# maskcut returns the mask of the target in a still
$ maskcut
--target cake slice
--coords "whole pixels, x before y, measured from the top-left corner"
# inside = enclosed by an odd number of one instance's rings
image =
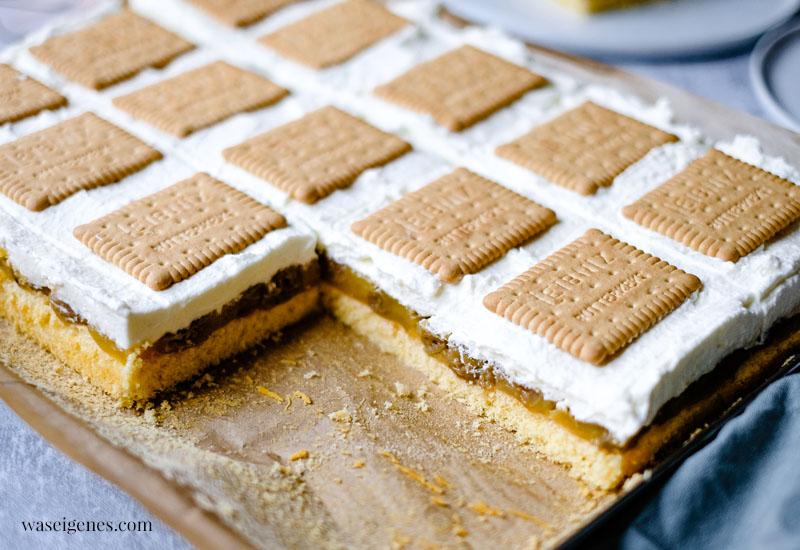
[[[22,332],[124,404],[146,400],[227,357],[251,347],[287,325],[298,321],[318,306],[318,266],[314,234],[300,225],[287,223],[284,217],[241,191],[170,158],[133,171],[116,183],[85,187],[36,212],[0,193],[0,313]],[[61,184],[57,168],[64,165],[57,156],[52,167],[45,164],[31,177],[39,190]],[[92,173],[98,162],[126,162],[89,154],[80,157],[86,165],[79,172]],[[46,144],[51,150],[64,148],[56,135]],[[23,137],[18,147],[23,154],[29,146]],[[6,165],[0,165],[0,178],[8,173]]]

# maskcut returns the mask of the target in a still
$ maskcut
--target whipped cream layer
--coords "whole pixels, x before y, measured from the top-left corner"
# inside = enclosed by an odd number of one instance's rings
[[[31,212],[0,193],[0,248],[4,249],[12,266],[32,284],[50,289],[52,297],[66,303],[95,329],[110,339],[123,350],[156,340],[165,334],[187,327],[192,321],[220,308],[257,283],[269,281],[278,270],[288,266],[308,263],[316,258],[315,238],[309,229],[300,224],[273,231],[238,253],[226,255],[187,279],[163,291],[155,291],[117,267],[102,259],[72,236],[73,227],[98,218],[131,202],[193,175],[198,171],[173,157],[156,162],[117,183],[78,193],[40,212]],[[83,112],[78,106],[46,113],[20,123],[0,128],[0,142],[5,142]]]

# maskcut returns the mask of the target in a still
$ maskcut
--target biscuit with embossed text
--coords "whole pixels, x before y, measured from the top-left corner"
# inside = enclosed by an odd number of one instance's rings
[[[602,364],[678,306],[702,284],[698,278],[632,246],[592,228],[582,236],[484,298],[485,308],[545,338],[553,344],[580,359],[598,365]]]
[[[734,262],[751,252],[800,217],[800,187],[789,181],[712,149],[703,157],[693,162],[684,170],[622,210],[622,214],[643,226],[663,234],[703,254]]]
[[[231,65],[223,61],[218,61],[114,99],[113,104],[134,116],[178,137],[184,137],[200,129],[213,125],[239,113],[257,110],[275,103],[286,95],[288,91],[259,75]]]
[[[332,106],[328,106],[308,114],[301,118],[254,137],[223,151],[223,155],[226,160],[278,187],[299,201],[313,203],[327,196],[336,190],[348,187],[367,169],[384,165],[410,151],[412,146],[394,135],[382,131],[355,117]]]
[[[394,80],[375,89],[374,93],[379,97],[409,109],[430,115],[436,123],[454,132],[463,130],[488,117],[498,110],[511,104],[528,92],[545,84],[545,79],[527,69],[472,46],[462,46],[435,59],[416,66]]]
[[[236,253],[260,239],[268,232],[286,226],[286,221],[282,215],[245,194],[204,173],[199,173],[194,176],[127,205],[92,222],[76,227],[73,232],[75,237],[97,254],[155,290],[163,290],[187,278],[227,254]]]
[[[498,184],[462,168],[458,169],[405,196],[350,226],[354,233],[384,249],[418,264],[436,274],[445,282],[457,282],[463,275],[477,272],[512,248],[525,242],[557,221],[554,212]]]
[[[30,53],[69,79],[86,87],[99,90],[131,77],[149,67],[158,68],[164,67],[174,58],[194,48],[192,44],[130,10],[125,9],[81,30],[52,37],[42,44],[31,47]]]
[[[141,169],[162,157],[161,153],[127,132],[91,113],[84,114],[0,146],[0,191],[16,202],[33,211],[39,211],[56,204],[77,192],[113,183]]]
[[[35,115],[44,110],[53,110],[67,105],[67,100],[62,95],[31,77],[17,71],[8,65],[0,63],[0,125],[10,122],[14,122]]]

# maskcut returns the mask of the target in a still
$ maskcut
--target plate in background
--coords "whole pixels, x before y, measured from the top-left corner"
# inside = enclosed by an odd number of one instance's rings
[[[643,59],[690,57],[723,53],[750,45],[763,33],[772,27],[785,21],[800,9],[800,0],[667,0],[646,5],[587,16],[575,14],[555,4],[554,0],[445,0],[445,4],[452,13],[472,22],[497,26],[530,42],[589,57]]]
[[[98,0],[19,0],[7,2],[0,0],[0,49],[22,39],[28,34],[34,31],[54,17],[74,11],[90,9],[98,4]]]
[[[777,29],[763,36],[756,45],[750,59],[750,76],[754,90],[759,101],[771,117],[777,122],[795,131],[800,133],[800,22],[795,22],[789,26]]]

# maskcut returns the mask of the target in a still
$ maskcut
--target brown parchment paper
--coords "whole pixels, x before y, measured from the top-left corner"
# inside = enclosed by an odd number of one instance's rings
[[[593,493],[559,467],[539,459],[506,432],[468,412],[425,381],[421,375],[322,314],[284,333],[283,338],[209,371],[208,375],[179,389],[145,410],[119,409],[110,399],[0,320],[0,398],[60,450],[123,488],[199,548],[535,548],[553,545],[611,505],[619,495]],[[758,136],[767,151],[800,165],[800,136],[770,123],[699,98],[675,88],[595,63],[536,47],[537,57],[559,70],[635,93],[649,102],[667,96],[680,120],[697,126],[715,139],[729,139],[739,132]]]
[[[540,459],[516,443],[512,434],[476,417],[431,386],[424,377],[322,313],[285,332],[279,340],[213,369],[144,410],[119,409],[113,401],[0,320],[1,361],[0,396],[25,419],[49,415],[48,426],[31,423],[56,445],[122,487],[200,548],[238,547],[281,548],[482,548],[494,545],[537,548],[582,524],[593,511],[614,499],[611,495],[594,494],[559,467]]]

